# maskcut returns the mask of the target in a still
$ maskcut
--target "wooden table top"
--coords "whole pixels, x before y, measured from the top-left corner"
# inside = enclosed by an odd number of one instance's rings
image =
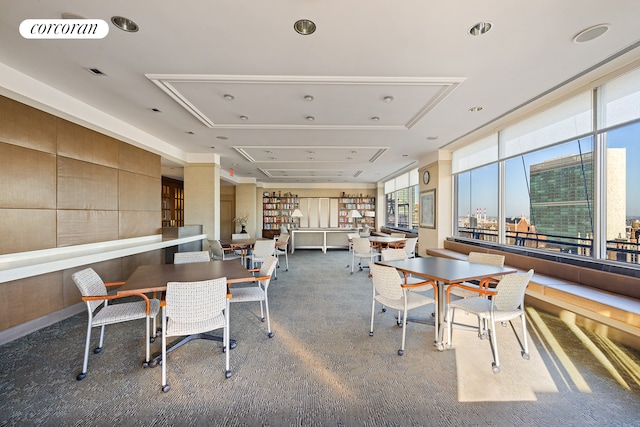
[[[145,293],[166,291],[167,282],[193,282],[226,277],[229,284],[255,281],[255,277],[237,260],[214,260],[210,262],[179,264],[170,264],[148,265],[139,266],[134,272],[117,291],[117,295],[131,295]]]
[[[388,261],[380,261],[375,264],[393,267],[400,271],[448,284],[461,282],[488,277],[493,277],[507,274],[516,273],[517,269],[492,266],[483,264],[473,263],[467,261],[450,259],[441,257],[418,257],[406,260]]]

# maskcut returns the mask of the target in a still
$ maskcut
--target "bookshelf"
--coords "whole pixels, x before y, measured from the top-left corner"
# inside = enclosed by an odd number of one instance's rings
[[[339,213],[339,228],[352,228],[361,227],[367,224],[370,228],[375,229],[375,197],[340,197],[338,203]],[[349,217],[349,213],[353,210],[358,211],[362,217],[353,219]]]
[[[281,225],[285,225],[290,229],[294,229],[299,228],[300,219],[291,216],[294,210],[299,208],[299,198],[289,194],[282,195],[274,193],[272,194],[265,193],[263,197],[263,229],[262,236],[265,238],[271,238],[275,235],[280,234],[280,229]]]

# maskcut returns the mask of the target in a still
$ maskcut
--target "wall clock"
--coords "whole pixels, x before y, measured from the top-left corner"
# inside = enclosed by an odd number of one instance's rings
[[[423,182],[425,185],[429,183],[430,181],[430,175],[429,171],[425,171],[423,174]]]

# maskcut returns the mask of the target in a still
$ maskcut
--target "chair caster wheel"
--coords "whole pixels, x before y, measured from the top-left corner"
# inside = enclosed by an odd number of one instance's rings
[[[444,348],[447,349],[447,350],[452,348],[452,345],[450,344],[446,344]]]
[[[404,353],[405,352],[401,349],[399,350],[398,351],[398,356],[402,356]]]
[[[86,373],[82,373],[80,374],[75,378],[79,381],[83,380],[86,376]]]
[[[507,327],[508,326],[507,322],[501,322],[501,326],[503,327]]]
[[[102,350],[102,348],[100,347],[98,347],[94,349],[94,353],[97,354],[99,354]]]
[[[372,331],[370,331],[369,334],[369,336],[374,336],[374,332]]]
[[[350,275],[353,275],[353,272],[351,272]]]
[[[231,349],[235,349],[237,347],[237,343],[236,342],[232,342],[231,344],[230,342],[230,347]]]
[[[225,376],[227,379],[231,377],[232,373],[230,370],[229,370],[225,372]]]
[[[168,384],[162,386],[162,391],[163,393],[167,393],[170,389],[170,385]]]
[[[268,335],[269,338],[273,338],[275,334],[273,332],[269,332]]]
[[[262,319],[261,317],[261,322],[265,322],[266,320],[267,319],[263,317]]]
[[[441,352],[444,351],[444,345],[441,343],[440,342],[437,346],[437,350]]]
[[[145,369],[148,367],[149,367],[149,362],[146,362],[146,361],[142,363],[142,368]]]
[[[523,359],[527,360],[531,359],[530,358],[529,354],[523,351],[521,353]]]
[[[496,362],[492,363],[492,369],[494,373],[494,374],[498,374],[500,371],[500,367],[495,364],[495,363]]]
[[[154,343],[155,341],[155,337],[151,337],[149,341],[151,342],[149,343]]]
[[[149,367],[152,368],[156,367],[158,363],[156,360],[153,360],[149,362]]]
[[[386,308],[382,308],[382,311],[383,313],[386,312]]]

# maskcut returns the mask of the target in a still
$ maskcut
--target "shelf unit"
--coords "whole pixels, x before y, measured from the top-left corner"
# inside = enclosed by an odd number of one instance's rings
[[[294,210],[299,208],[299,198],[295,197],[265,196],[263,199],[263,237],[271,239],[274,235],[278,235],[281,225],[285,225],[290,229],[294,229],[299,228],[300,219],[290,217]]]
[[[360,227],[366,225],[375,230],[375,197],[341,197],[338,202],[339,212],[339,228],[345,228]],[[349,218],[349,213],[353,210],[357,210],[362,217],[360,218]]]

